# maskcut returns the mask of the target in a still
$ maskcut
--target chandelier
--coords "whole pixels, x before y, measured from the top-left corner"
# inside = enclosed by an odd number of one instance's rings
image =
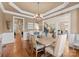
[[[38,5],[37,11],[38,11],[36,15],[35,14],[34,19],[39,20],[43,19],[42,18],[42,16],[40,16],[39,9],[39,4],[41,3],[37,2],[37,7]]]

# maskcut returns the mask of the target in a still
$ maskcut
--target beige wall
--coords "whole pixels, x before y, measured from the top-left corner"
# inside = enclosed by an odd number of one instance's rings
[[[71,23],[71,33],[79,33],[79,9],[74,10],[72,11],[72,15],[71,18],[72,16]]]
[[[70,20],[70,22],[71,26],[70,24],[71,30],[70,28],[71,33],[79,33],[79,9],[75,9],[75,10],[70,11],[71,15]],[[50,19],[45,21],[48,21],[46,22],[51,24],[55,23],[60,22],[55,19],[54,20],[53,18],[55,18],[55,17],[52,18]],[[62,19],[60,19],[56,16],[57,19],[58,18],[61,22]],[[62,20],[67,20],[69,19],[64,19]],[[55,20],[56,22],[53,21]],[[64,15],[63,13],[62,15]],[[59,16],[60,16],[60,15],[59,14]],[[65,17],[64,16],[64,18],[65,18]]]
[[[79,33],[79,9],[77,9],[72,11],[71,12],[71,33]],[[1,12],[1,9],[0,11],[0,33],[5,32],[7,32],[6,19],[5,15]],[[32,22],[34,21],[26,18],[25,17],[26,22]],[[39,24],[41,24],[40,22]],[[11,19],[12,21],[12,18]]]
[[[77,28],[79,34],[79,8],[77,11]]]
[[[69,13],[71,12],[60,15],[57,16],[49,19],[44,21],[54,29],[55,27],[56,31],[57,33],[58,31],[59,30],[64,30],[62,31],[67,30],[68,30],[69,34],[71,30],[71,23],[70,25],[71,21],[71,13]]]
[[[0,10],[0,33],[4,33],[2,32],[6,31],[6,26],[5,19],[3,18],[5,18],[2,12]]]

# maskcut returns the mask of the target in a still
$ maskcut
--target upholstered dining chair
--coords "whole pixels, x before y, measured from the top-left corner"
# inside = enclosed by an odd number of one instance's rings
[[[2,34],[0,34],[0,58],[2,55]]]
[[[61,34],[57,40],[55,48],[53,46],[49,46],[45,48],[45,53],[48,53],[52,55],[53,56],[58,57],[62,56],[64,51],[66,40],[67,35],[65,34],[62,35]]]
[[[42,51],[43,51],[44,47],[44,45],[40,44],[37,43],[34,36],[33,35],[31,36],[32,40],[31,38],[33,49],[33,51],[36,51],[36,56],[38,56],[38,53]]]

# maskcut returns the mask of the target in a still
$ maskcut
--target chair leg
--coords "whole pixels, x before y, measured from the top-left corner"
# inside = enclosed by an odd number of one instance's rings
[[[60,57],[64,57],[63,53]]]
[[[38,57],[38,52],[36,50],[36,57]]]
[[[48,57],[47,52],[45,52],[44,56],[47,57]]]

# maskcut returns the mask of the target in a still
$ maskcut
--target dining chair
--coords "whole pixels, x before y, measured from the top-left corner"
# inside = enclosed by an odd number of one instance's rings
[[[69,34],[68,36],[69,46],[73,48],[74,45],[73,45],[76,38],[76,35],[74,34]]]
[[[33,35],[31,36],[32,40],[31,38],[33,50],[34,51],[36,52],[36,56],[38,56],[38,53],[44,50],[44,45],[40,44],[37,43],[34,36]]]
[[[2,55],[2,34],[0,34],[0,58]]]
[[[52,34],[50,33],[49,32],[47,37],[48,39],[52,39]]]
[[[79,50],[79,34],[76,34],[75,39],[73,43],[73,44],[77,50],[78,48]]]
[[[45,49],[45,53],[48,53],[52,55],[52,56],[59,57],[63,55],[65,46],[67,35],[65,34],[62,35],[61,34],[57,40],[56,45],[55,47],[51,46],[46,47]]]

